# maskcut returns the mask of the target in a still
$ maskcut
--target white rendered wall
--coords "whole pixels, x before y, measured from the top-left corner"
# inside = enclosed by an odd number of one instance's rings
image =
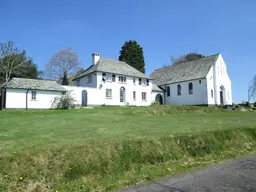
[[[71,93],[71,94],[75,100],[75,104],[78,105],[82,105],[82,91],[85,90],[87,91],[87,105],[101,105],[102,103],[102,101],[100,99],[98,90],[95,88],[86,87],[68,86],[63,86],[67,91]]]
[[[102,74],[101,72],[97,72],[97,78],[99,93],[100,96],[105,105],[126,105],[126,104],[138,106],[147,106],[151,105],[152,97],[151,93],[152,89],[152,83],[151,79],[149,82],[149,86],[145,85],[139,85],[139,78],[135,77],[136,81],[137,82],[133,83],[133,77],[125,76],[126,77],[126,81],[125,83],[119,82],[119,75],[115,74],[115,82],[109,81],[105,81],[105,84],[102,80]],[[120,90],[121,86],[125,88],[125,102],[120,102]],[[106,98],[106,89],[112,89],[112,98]],[[142,100],[142,92],[146,92],[146,100]],[[136,100],[133,99],[133,91],[137,92],[136,93]],[[102,85],[102,88],[100,88],[99,89],[100,85]]]
[[[196,79],[198,80],[194,80],[185,82],[176,83],[168,85],[170,86],[170,95],[171,96],[167,97],[167,91],[166,94],[166,104],[169,105],[200,105],[207,104],[207,83],[206,79]],[[193,85],[193,94],[189,94],[189,83],[192,83]],[[180,83],[181,87],[181,95],[178,95],[177,92],[177,87]],[[200,83],[199,81],[201,81],[201,85]]]
[[[82,90],[86,90],[87,92],[88,101],[87,104],[90,105],[125,105],[146,106],[151,105],[152,99],[151,90],[152,92],[152,80],[149,81],[149,86],[145,85],[139,85],[139,78],[136,78],[136,82],[133,84],[133,77],[126,76],[126,82],[119,82],[119,75],[115,74],[115,82],[109,81],[102,82],[102,72],[98,72],[93,74],[93,82],[90,84],[87,83],[88,75],[80,79],[80,87],[72,86],[62,86],[68,90],[73,90],[75,96],[77,101],[77,104],[81,104],[82,96]],[[125,102],[120,102],[120,90],[121,86],[125,88]],[[106,89],[112,89],[112,97],[107,99],[106,95]],[[142,92],[146,92],[146,100],[142,100]],[[137,92],[136,93],[136,100],[133,99],[133,91]],[[112,74],[105,73],[108,75],[112,77]]]
[[[232,103],[232,90],[231,81],[228,75],[227,71],[227,67],[221,55],[220,55],[216,62],[212,67],[207,76],[208,98],[209,103],[211,104],[215,104],[220,105],[220,88],[221,86],[224,87],[224,91],[223,100],[225,105],[231,105]],[[211,94],[210,90],[213,89],[214,91],[214,98],[211,98]]]
[[[47,109],[52,108],[52,104],[54,100],[54,98],[59,96],[63,93],[60,92],[52,91],[34,90],[36,91],[36,100],[32,100],[31,89],[28,93],[27,98],[27,105],[28,109]],[[7,89],[6,94],[6,108],[9,109],[26,109],[26,94],[27,90],[23,89]]]

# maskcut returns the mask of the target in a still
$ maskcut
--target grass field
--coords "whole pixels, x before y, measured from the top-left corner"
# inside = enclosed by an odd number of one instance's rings
[[[85,185],[87,190],[109,191],[113,189],[135,184],[141,181],[149,180],[169,174],[171,167],[183,161],[190,161],[191,165],[187,168],[175,169],[172,173],[189,170],[193,167],[202,166],[241,154],[247,154],[255,149],[256,143],[253,133],[256,137],[256,112],[241,112],[225,111],[217,108],[197,107],[156,107],[129,107],[125,108],[117,107],[100,107],[92,109],[81,109],[65,111],[0,111],[0,191],[86,191],[81,185]]]

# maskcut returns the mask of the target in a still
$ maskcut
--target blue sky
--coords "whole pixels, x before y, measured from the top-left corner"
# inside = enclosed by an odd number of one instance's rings
[[[135,40],[143,47],[146,66],[146,74],[150,74],[155,69],[171,63],[170,56],[176,57],[191,52],[196,52],[209,55],[221,52],[228,67],[228,72],[232,81],[233,97],[233,102],[240,102],[247,99],[247,89],[249,83],[256,71],[256,0],[250,0],[197,0],[191,1],[185,0],[100,0],[96,1],[76,0],[27,0],[23,1],[11,0],[0,0],[0,42],[11,40],[20,48],[26,50],[28,55],[32,57],[35,62],[41,70],[53,54],[62,49],[70,47],[79,55],[81,62],[81,67],[86,68],[91,64],[91,53],[96,52],[105,58],[118,59],[120,49],[126,40]]]

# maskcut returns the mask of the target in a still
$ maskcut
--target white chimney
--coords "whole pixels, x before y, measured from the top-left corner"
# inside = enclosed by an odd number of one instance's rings
[[[96,65],[100,59],[100,54],[94,53],[92,55],[92,65]]]

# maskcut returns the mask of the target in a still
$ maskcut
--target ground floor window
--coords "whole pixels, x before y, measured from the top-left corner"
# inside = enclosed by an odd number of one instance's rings
[[[146,100],[146,92],[142,92],[142,100]]]
[[[106,89],[106,98],[112,98],[112,89]]]
[[[137,92],[133,91],[133,100],[136,100],[136,93]]]
[[[32,97],[31,98],[32,100],[36,100],[36,91],[32,91],[32,96],[31,94]]]
[[[211,96],[213,99],[213,90],[211,90]]]

